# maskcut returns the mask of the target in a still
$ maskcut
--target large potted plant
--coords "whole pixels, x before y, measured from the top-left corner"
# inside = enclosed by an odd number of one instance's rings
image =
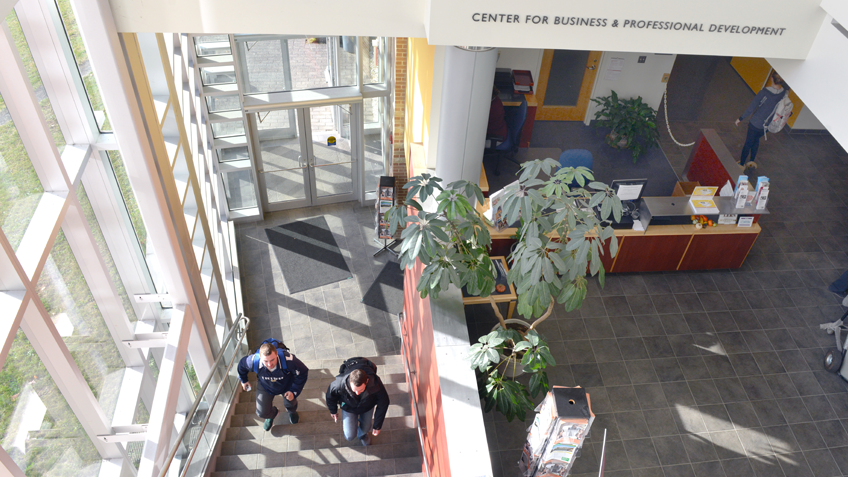
[[[656,122],[656,111],[642,101],[641,97],[626,99],[619,98],[615,91],[611,91],[611,96],[590,99],[601,107],[595,113],[595,119],[594,126],[609,128],[610,130],[605,139],[606,143],[613,148],[631,150],[634,163],[643,154],[650,148],[657,146],[658,133]]]
[[[469,359],[472,367],[479,371],[481,379],[478,387],[487,412],[494,408],[511,420],[515,417],[522,419],[533,407],[530,397],[548,389],[547,366],[556,365],[544,338],[536,329],[551,314],[555,303],[562,303],[567,311],[578,309],[586,294],[587,274],[598,275],[603,286],[605,272],[600,257],[605,253],[616,255],[618,243],[607,220],[612,216],[620,220],[622,208],[620,200],[606,184],[594,182],[592,172],[584,167],[560,169],[558,161],[547,159],[523,163],[518,181],[505,189],[502,212],[510,224],[521,220],[515,247],[509,257],[507,280],[515,286],[518,297],[517,312],[527,320],[524,326],[514,327],[505,321],[492,296],[495,286],[496,271],[489,254],[491,222],[473,205],[485,201],[477,184],[459,180],[442,187],[441,179],[425,174],[411,178],[404,188],[408,189],[405,205],[393,207],[386,215],[393,233],[402,226],[400,258],[402,268],[412,267],[418,259],[425,265],[417,287],[421,297],[436,296],[451,286],[464,287],[469,294],[489,297],[500,326],[473,345]],[[529,386],[513,380],[520,370],[530,373]],[[434,205],[425,211],[424,203]]]

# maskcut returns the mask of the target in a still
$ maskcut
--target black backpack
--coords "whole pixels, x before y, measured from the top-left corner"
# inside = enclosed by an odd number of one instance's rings
[[[362,357],[353,357],[355,358],[350,358],[344,361],[340,367],[338,376],[346,376],[356,369],[362,369],[368,374],[376,375],[378,367],[373,362],[366,358]]]

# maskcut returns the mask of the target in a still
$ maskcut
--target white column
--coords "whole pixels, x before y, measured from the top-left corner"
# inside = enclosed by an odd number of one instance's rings
[[[445,52],[440,104],[438,139],[436,154],[436,175],[444,180],[443,185],[461,179],[477,183],[480,177],[495,69],[497,61],[497,48],[486,51],[468,51],[455,47],[446,47]]]

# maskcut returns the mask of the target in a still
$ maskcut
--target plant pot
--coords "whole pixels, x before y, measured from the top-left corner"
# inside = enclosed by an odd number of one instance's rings
[[[611,147],[618,149],[622,149],[626,147],[628,142],[626,136],[620,135],[616,131],[611,131],[607,136],[607,144]]]
[[[524,333],[531,327],[526,321],[519,319],[507,319],[505,322],[508,328]],[[506,375],[513,376],[513,371],[515,377],[525,374],[523,367],[520,363],[520,360],[524,353],[520,351],[518,358],[519,361],[517,366],[508,366],[508,372],[503,373]],[[500,322],[491,329],[495,331],[501,327]],[[503,354],[500,354],[501,359],[505,359],[507,356]]]

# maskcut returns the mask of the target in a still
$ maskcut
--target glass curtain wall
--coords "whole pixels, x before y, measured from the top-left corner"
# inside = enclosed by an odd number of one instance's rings
[[[159,304],[136,303],[133,296],[167,291],[164,277],[139,208],[139,200],[126,171],[101,94],[102,85],[98,82],[76,14],[77,6],[69,0],[23,0],[3,13],[0,41],[0,187],[0,321],[7,324],[0,348],[9,350],[0,356],[0,446],[18,469],[0,467],[0,474],[102,476],[102,460],[118,458],[125,465],[138,467],[141,453],[139,441],[105,443],[96,437],[114,426],[148,423],[162,349],[129,349],[120,342],[137,330],[147,332],[167,329],[166,310]],[[193,367],[187,379],[197,382]]]

